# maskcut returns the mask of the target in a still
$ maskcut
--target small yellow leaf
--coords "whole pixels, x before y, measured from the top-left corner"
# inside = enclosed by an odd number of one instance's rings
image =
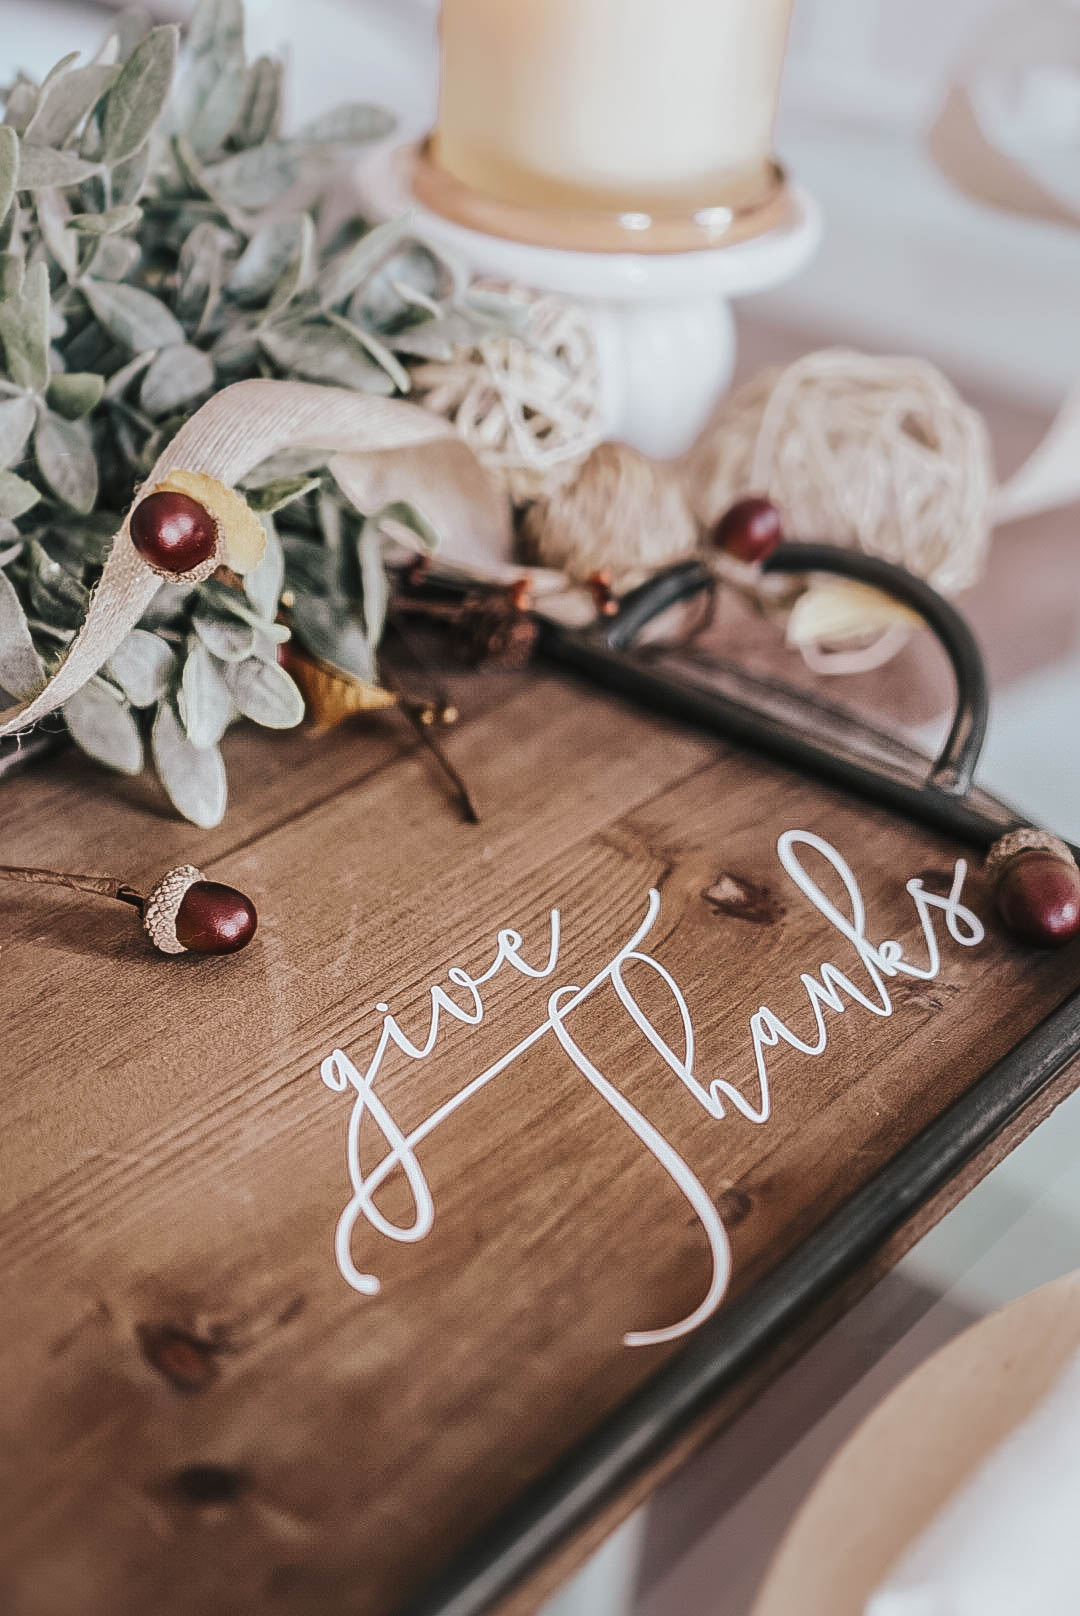
[[[266,536],[260,520],[240,493],[206,474],[175,469],[154,489],[181,492],[196,500],[207,509],[219,524],[225,551],[225,563],[241,577],[254,570],[262,559],[266,548]]]
[[[841,643],[865,638],[898,624],[913,628],[926,626],[918,614],[875,588],[853,580],[838,580],[813,584],[796,602],[787,621],[786,642],[793,647]]]

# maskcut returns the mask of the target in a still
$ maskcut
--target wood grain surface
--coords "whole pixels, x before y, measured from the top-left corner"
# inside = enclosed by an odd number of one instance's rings
[[[527,961],[545,957],[553,906],[563,913],[560,964],[549,982],[502,970],[484,989],[482,1026],[447,1021],[430,1061],[386,1060],[377,1092],[407,1131],[543,1021],[551,987],[588,981],[632,935],[654,886],[663,905],[647,947],[679,983],[695,1021],[699,1071],[755,1093],[748,1019],[763,1002],[810,1037],[803,973],[831,959],[855,978],[860,961],[778,867],[776,837],[794,827],[826,837],[856,869],[876,940],[894,936],[919,952],[909,876],[943,892],[962,849],[794,776],[547,674],[478,680],[461,699],[472,716],[447,742],[485,809],[480,828],[458,823],[430,766],[388,722],[319,740],[238,733],[227,742],[234,804],[222,829],[201,834],[172,820],[144,785],[120,786],[63,757],[0,792],[4,859],[118,872],[139,885],[182,859],[251,892],[261,911],[260,935],[247,953],[227,961],[167,960],[149,953],[127,910],[60,892],[0,891],[4,1121],[0,1161],[0,1607],[14,1616],[386,1616],[679,1347],[626,1348],[623,1333],[670,1324],[697,1306],[709,1277],[702,1227],[666,1172],[548,1036],[536,1043],[425,1141],[419,1153],[437,1213],[425,1240],[398,1245],[359,1224],[353,1254],[383,1282],[377,1297],[350,1290],[335,1267],[332,1234],[345,1201],[348,1100],[320,1082],[320,1061],[336,1046],[366,1065],[387,1003],[414,1039],[427,1032],[431,989],[456,964],[477,975],[492,962],[499,928],[516,928]],[[1080,956],[1037,956],[1000,938],[977,873],[964,894],[989,927],[978,949],[944,944],[941,976],[897,987],[894,1017],[829,1013],[829,1047],[817,1060],[784,1046],[770,1053],[774,1115],[761,1127],[736,1114],[712,1120],[662,1062],[609,988],[574,1012],[574,1038],[690,1166],[720,1207],[734,1249],[733,1295],[741,1294],[1078,985]],[[637,998],[666,1038],[678,1037],[671,998],[643,966]],[[411,1201],[398,1173],[376,1195],[381,1214],[408,1222]]]

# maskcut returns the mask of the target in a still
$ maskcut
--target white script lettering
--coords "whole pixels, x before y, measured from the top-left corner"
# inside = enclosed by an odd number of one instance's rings
[[[598,1096],[628,1127],[689,1203],[705,1234],[710,1260],[710,1277],[698,1307],[677,1323],[627,1334],[623,1342],[632,1347],[670,1342],[697,1328],[718,1306],[730,1281],[730,1244],[712,1197],[682,1156],[590,1057],[567,1028],[567,1018],[607,984],[664,1064],[712,1120],[723,1120],[729,1106],[754,1125],[766,1124],[772,1111],[766,1052],[783,1042],[806,1056],[822,1055],[829,1039],[825,1011],[842,1015],[851,1003],[882,1019],[894,1014],[887,982],[899,976],[933,981],[941,971],[942,957],[933,917],[940,913],[949,937],[961,947],[975,947],[985,935],[978,917],[960,901],[967,865],[958,860],[947,896],[928,893],[919,877],[907,881],[925,950],[924,965],[906,959],[903,945],[891,939],[875,944],[868,938],[866,908],[857,879],[845,859],[824,839],[810,832],[790,831],[781,836],[776,847],[782,868],[812,905],[851,947],[867,982],[863,988],[831,961],[800,975],[812,1016],[812,1035],[805,1039],[763,1004],[749,1019],[757,1093],[750,1098],[723,1077],[705,1083],[695,1073],[694,1028],[685,996],[666,966],[640,948],[660,914],[660,894],[650,890],[644,918],[612,959],[583,986],[559,985],[547,994],[544,1018],[520,1041],[405,1134],[376,1091],[376,1082],[392,1047],[409,1061],[424,1062],[435,1052],[444,1015],[471,1028],[481,1025],[486,1015],[482,991],[505,967],[536,982],[552,979],[558,967],[561,941],[560,912],[552,909],[546,961],[534,966],[522,957],[523,937],[511,928],[498,931],[493,963],[478,977],[455,965],[446,972],[447,980],[467,998],[464,1006],[437,984],[430,989],[430,1022],[422,1044],[412,1042],[383,1001],[375,1007],[384,1020],[375,1050],[363,1072],[339,1049],[321,1064],[322,1081],[334,1093],[354,1092],[347,1137],[347,1164],[352,1196],[338,1221],[334,1252],[343,1279],[359,1293],[373,1297],[382,1288],[376,1275],[358,1270],[353,1258],[354,1235],[359,1221],[392,1241],[407,1243],[425,1239],[435,1222],[435,1199],[416,1151],[450,1116],[549,1034]],[[679,1051],[671,1046],[642,1008],[627,981],[629,967],[650,969],[670,993],[680,1030]],[[393,1222],[375,1205],[377,1190],[395,1170],[402,1174],[411,1199],[407,1222]],[[836,906],[802,865],[801,849],[817,854],[838,878],[846,899],[845,910]],[[361,1162],[361,1132],[366,1117],[386,1147],[385,1155],[366,1173]]]

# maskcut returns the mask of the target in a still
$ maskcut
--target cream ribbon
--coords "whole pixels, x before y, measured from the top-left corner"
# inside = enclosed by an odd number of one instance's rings
[[[446,537],[449,556],[467,569],[474,558],[478,572],[495,557],[510,560],[510,512],[507,498],[444,419],[408,403],[303,382],[253,379],[235,383],[213,396],[182,428],[159,457],[146,483],[151,488],[177,469],[203,473],[233,487],[268,457],[290,447],[334,451],[328,467],[346,496],[364,510],[404,497],[418,504]],[[0,736],[21,731],[63,705],[102,667],[146,611],[163,582],[134,549],[125,518],[92,596],[84,622],[61,663],[38,693],[0,715]]]

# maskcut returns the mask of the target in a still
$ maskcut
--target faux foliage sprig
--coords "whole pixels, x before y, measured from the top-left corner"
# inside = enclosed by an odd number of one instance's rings
[[[119,17],[94,61],[65,56],[39,85],[22,76],[5,92],[0,148],[0,689],[19,699],[38,686],[73,636],[122,515],[164,445],[213,390],[249,376],[296,377],[382,395],[407,392],[411,362],[442,358],[520,320],[510,302],[470,288],[465,273],[412,236],[407,220],[375,227],[355,215],[331,225],[327,184],[341,155],[387,135],[393,122],[383,110],[361,103],[340,107],[289,136],[281,132],[282,63],[245,55],[242,0],[201,0],[177,75],[178,34],[134,14]],[[146,748],[175,807],[199,826],[219,823],[228,797],[220,737],[238,716],[273,729],[294,726],[304,713],[300,693],[278,662],[280,597],[289,587],[293,629],[311,653],[372,681],[388,597],[383,555],[386,537],[405,528],[422,547],[435,541],[423,516],[407,503],[364,514],[352,508],[326,474],[326,455],[283,455],[256,470],[245,490],[268,530],[268,553],[241,593],[216,583],[163,587],[149,612],[106,666],[63,708],[66,726],[85,753],[127,774],[143,769]]]

